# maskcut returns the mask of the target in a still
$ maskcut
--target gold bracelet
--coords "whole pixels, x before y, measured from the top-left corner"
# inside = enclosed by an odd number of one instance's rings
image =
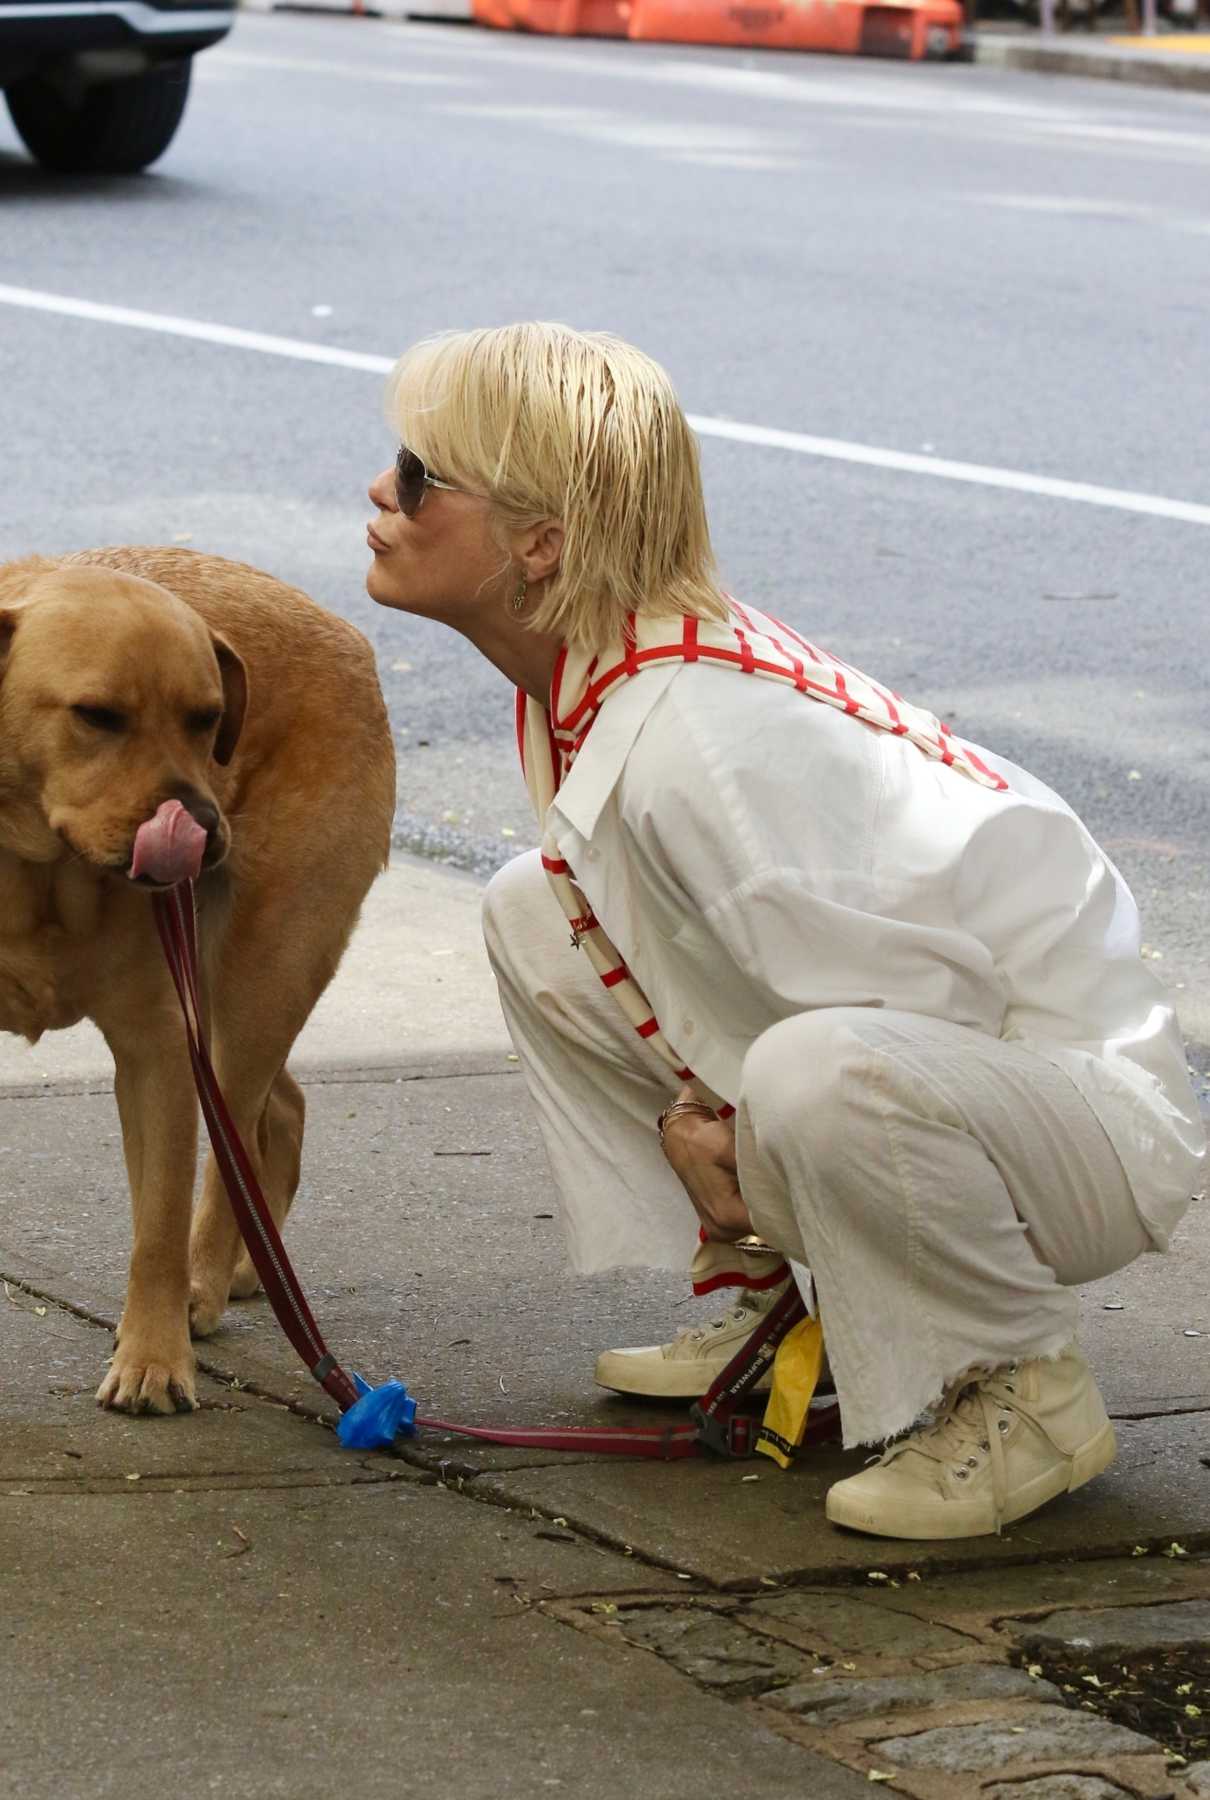
[[[677,1100],[666,1107],[656,1121],[661,1145],[664,1145],[666,1128],[671,1120],[679,1116],[702,1116],[716,1121],[718,1117],[715,1109],[698,1100]]]

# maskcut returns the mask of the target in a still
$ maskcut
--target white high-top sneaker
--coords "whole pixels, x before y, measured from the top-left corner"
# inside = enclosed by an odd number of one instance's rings
[[[605,1351],[598,1359],[593,1377],[599,1385],[624,1395],[674,1399],[700,1399],[789,1286],[789,1278],[767,1290],[742,1289],[726,1315],[708,1324],[686,1328],[667,1344]],[[771,1385],[771,1373],[766,1373],[751,1391],[767,1392]]]
[[[1056,1496],[1074,1490],[1105,1469],[1117,1453],[1114,1432],[1089,1369],[1073,1344],[1054,1360],[1030,1360],[982,1374],[973,1372],[951,1387],[930,1422],[895,1443],[863,1472],[834,1484],[827,1495],[826,1514],[830,1522],[875,1535],[908,1539],[960,1538],[998,1532],[1003,1525],[1023,1518]]]

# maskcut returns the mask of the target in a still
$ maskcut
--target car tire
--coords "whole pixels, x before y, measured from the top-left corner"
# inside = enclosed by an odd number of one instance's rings
[[[74,93],[44,76],[31,76],[6,88],[6,102],[16,130],[35,159],[44,167],[57,172],[132,173],[146,168],[168,148],[182,117],[190,86],[191,58],[187,57],[155,67],[141,74],[91,86]]]

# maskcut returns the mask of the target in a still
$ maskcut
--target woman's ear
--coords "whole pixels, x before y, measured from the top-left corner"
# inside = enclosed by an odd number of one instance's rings
[[[545,580],[554,575],[559,568],[565,537],[564,527],[559,521],[550,519],[541,521],[521,534],[516,550],[516,560],[524,569],[528,579],[535,582]]]
[[[215,742],[214,758],[222,766],[230,762],[242,730],[246,711],[248,687],[244,662],[227,641],[217,634],[212,633],[212,640],[219,667],[223,687],[224,707]]]

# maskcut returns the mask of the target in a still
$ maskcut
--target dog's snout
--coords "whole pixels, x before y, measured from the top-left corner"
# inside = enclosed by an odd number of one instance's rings
[[[179,786],[167,798],[179,800],[201,828],[207,833],[208,837],[213,837],[220,824],[220,814],[215,804],[188,786]]]
[[[211,803],[203,801],[188,807],[199,825],[207,832],[208,836],[213,836],[219,822],[219,816],[218,809]]]
[[[213,868],[225,859],[229,846],[229,834],[219,808],[212,800],[187,783],[179,783],[166,795],[167,799],[179,801],[207,836],[202,858],[202,867]]]

